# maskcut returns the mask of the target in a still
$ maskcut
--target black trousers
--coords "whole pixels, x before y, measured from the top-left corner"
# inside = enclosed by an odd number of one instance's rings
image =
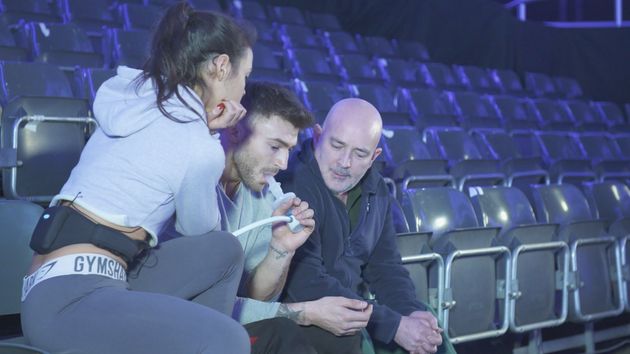
[[[361,332],[350,336],[337,336],[317,326],[309,326],[307,327],[301,327],[303,333],[308,339],[310,343],[315,349],[318,354],[361,354],[362,352],[361,346],[362,340]]]
[[[259,321],[247,324],[244,326],[250,336],[251,348],[251,354],[315,354],[320,353],[312,347],[309,340],[304,334],[300,326],[288,318],[278,317]]]

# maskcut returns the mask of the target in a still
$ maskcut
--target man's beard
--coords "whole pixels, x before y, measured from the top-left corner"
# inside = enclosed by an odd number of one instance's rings
[[[245,152],[240,150],[235,152],[234,157],[235,166],[242,183],[248,188],[258,192],[261,191],[264,185],[260,185],[256,179],[256,170],[255,172],[256,164],[256,159],[249,155]]]

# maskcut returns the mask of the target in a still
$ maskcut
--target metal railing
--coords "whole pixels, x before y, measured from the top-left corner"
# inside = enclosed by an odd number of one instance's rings
[[[569,28],[590,28],[613,27],[623,27],[630,26],[630,21],[623,21],[623,0],[614,0],[614,18],[609,21],[584,21],[566,22],[552,21],[544,22],[548,25],[556,27]],[[546,1],[548,0],[513,0],[506,4],[505,3],[505,8],[510,9],[517,8],[517,16],[519,20],[524,21],[527,19],[527,5],[535,2]]]

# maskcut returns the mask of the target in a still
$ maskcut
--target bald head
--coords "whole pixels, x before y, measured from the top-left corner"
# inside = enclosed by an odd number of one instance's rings
[[[360,136],[364,139],[366,144],[375,148],[379,142],[382,131],[382,120],[379,112],[371,103],[359,98],[348,98],[339,101],[331,108],[326,118],[323,126],[322,135],[324,135],[329,131],[352,131],[357,130],[361,132]]]
[[[346,193],[358,183],[365,174],[381,151],[378,144],[382,130],[382,122],[379,111],[371,104],[364,100],[356,98],[350,98],[339,101],[332,107],[327,116],[321,134],[315,138],[315,155],[322,176],[328,188],[344,200]]]

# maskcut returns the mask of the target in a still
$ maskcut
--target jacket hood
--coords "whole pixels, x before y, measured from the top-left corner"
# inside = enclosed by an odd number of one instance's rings
[[[168,119],[159,110],[156,104],[156,90],[151,79],[146,81],[138,87],[136,79],[143,71],[123,66],[117,68],[117,75],[104,82],[98,90],[93,105],[94,115],[100,127],[106,135],[116,137],[124,137],[136,133],[149,125],[157,119]],[[186,107],[174,96],[164,103],[164,108],[181,122],[189,122],[206,119],[203,104],[197,95],[190,89],[179,85],[178,90],[180,95],[194,111]]]

